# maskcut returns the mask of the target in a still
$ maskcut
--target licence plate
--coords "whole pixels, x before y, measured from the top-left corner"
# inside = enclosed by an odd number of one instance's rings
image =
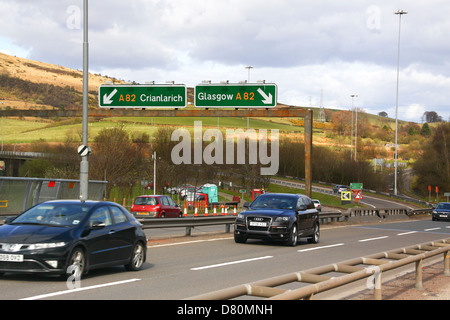
[[[250,226],[263,227],[267,227],[267,223],[265,222],[258,222],[252,221],[248,224],[250,224]]]
[[[447,215],[441,214],[440,217],[442,218],[446,218],[449,216]]]
[[[149,215],[149,212],[137,212],[137,215]]]
[[[0,254],[0,261],[7,262],[23,262],[23,255],[5,254]]]

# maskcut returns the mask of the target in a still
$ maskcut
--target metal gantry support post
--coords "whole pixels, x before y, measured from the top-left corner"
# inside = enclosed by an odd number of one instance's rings
[[[305,140],[305,181],[306,195],[312,199],[312,147],[313,125],[313,111],[309,109],[304,118]]]

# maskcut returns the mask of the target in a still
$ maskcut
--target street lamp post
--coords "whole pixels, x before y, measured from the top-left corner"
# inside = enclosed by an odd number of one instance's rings
[[[397,195],[398,193],[397,181],[398,167],[398,117],[399,95],[399,78],[400,66],[400,62],[401,28],[401,21],[402,15],[407,14],[407,12],[402,10],[398,10],[398,11],[394,13],[399,16],[399,22],[398,45],[397,68],[397,76],[396,99],[396,110],[395,115],[396,113],[395,132],[395,158],[394,171],[395,169],[394,178],[394,194]]]

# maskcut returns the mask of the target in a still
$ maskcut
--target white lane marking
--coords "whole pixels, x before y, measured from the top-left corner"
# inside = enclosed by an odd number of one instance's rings
[[[442,228],[438,227],[436,228],[423,229],[425,230],[423,231],[430,231],[439,230]]]
[[[316,247],[312,248],[297,250],[299,252],[305,252],[310,251],[323,249],[328,248],[340,246],[341,246],[345,245],[342,243],[338,243],[340,244],[336,244],[325,246]]]
[[[218,238],[202,240],[196,240],[180,242],[176,243],[172,243],[156,245],[149,245],[148,247],[149,249],[162,247],[173,246],[188,244],[200,243],[204,242],[208,242],[224,240],[228,240],[233,239],[232,237],[228,237],[226,238]]]
[[[399,236],[411,234],[417,233],[419,231],[408,231],[410,232],[405,232],[397,234],[397,236]]]
[[[378,240],[387,238],[390,236],[380,236],[382,237],[370,238],[366,239],[358,240],[358,242],[364,242]]]
[[[212,268],[220,267],[230,265],[243,263],[261,260],[273,258],[273,256],[266,256],[262,257],[247,259],[229,262],[218,264],[206,266],[198,267],[189,269],[194,271],[207,269]]]
[[[128,279],[130,280],[126,280],[108,283],[97,285],[87,287],[83,287],[61,291],[46,294],[34,296],[26,298],[19,300],[37,300],[60,295],[69,294],[77,292],[95,289],[110,286],[118,285],[137,281],[139,281],[142,279]]]

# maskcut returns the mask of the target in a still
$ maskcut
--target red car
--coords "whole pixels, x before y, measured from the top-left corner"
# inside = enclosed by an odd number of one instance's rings
[[[140,196],[135,199],[134,203],[131,208],[131,212],[137,217],[143,218],[150,217],[164,218],[165,217],[182,217],[182,210],[175,202],[171,197],[164,195],[147,195],[143,196]]]

